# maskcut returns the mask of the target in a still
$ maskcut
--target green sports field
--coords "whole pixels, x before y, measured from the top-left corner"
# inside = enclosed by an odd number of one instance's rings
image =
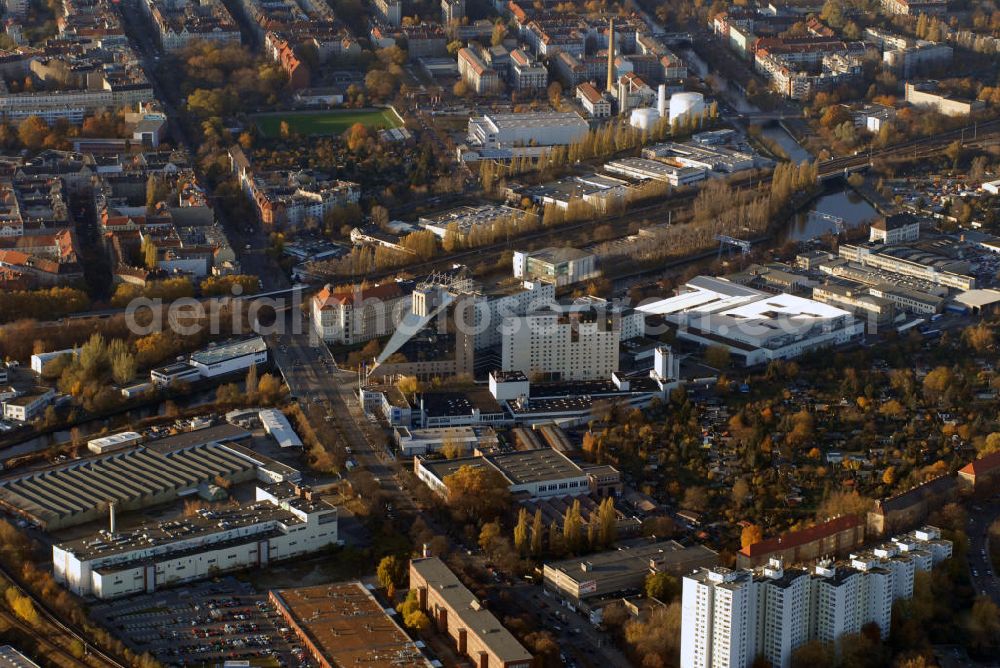
[[[268,137],[279,137],[281,121],[286,121],[291,131],[303,136],[340,135],[357,122],[371,129],[397,128],[400,123],[395,113],[388,109],[361,109],[309,112],[295,112],[260,114],[252,117],[259,131]]]

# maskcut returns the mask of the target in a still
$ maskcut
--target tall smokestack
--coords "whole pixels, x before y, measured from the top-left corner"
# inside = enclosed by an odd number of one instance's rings
[[[109,504],[109,531],[111,535],[116,535],[116,504],[113,500]]]
[[[658,90],[658,103],[657,107],[658,113],[661,119],[667,117],[666,87],[665,84],[660,84]]]
[[[606,90],[610,93],[613,91],[615,82],[614,77],[615,43],[614,20],[612,17],[609,21],[608,59],[607,76],[607,81]]]

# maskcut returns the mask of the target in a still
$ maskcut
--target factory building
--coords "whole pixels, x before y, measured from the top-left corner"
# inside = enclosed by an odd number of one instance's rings
[[[507,481],[512,494],[522,494],[527,498],[543,498],[561,496],[576,496],[590,493],[590,479],[584,471],[564,455],[552,449],[521,451],[502,454],[446,460],[424,460],[418,457],[414,461],[414,469],[417,476],[434,491],[443,496],[447,496],[447,488],[444,479],[464,466],[485,467],[498,473]]]
[[[642,158],[623,158],[605,164],[604,169],[610,173],[640,181],[651,180],[662,181],[675,187],[693,184],[705,179],[707,170],[703,168],[686,166],[664,160],[654,160]]]
[[[114,502],[119,511],[136,510],[172,501],[180,497],[197,493],[220,478],[236,483],[255,479],[266,482],[300,479],[298,471],[239,445],[250,437],[250,433],[234,425],[222,424],[161,439],[105,455],[78,459],[40,470],[27,472],[0,479],[0,506],[11,512],[25,517],[49,531],[90,522],[103,516],[109,503]]]
[[[646,576],[652,573],[667,572],[678,576],[698,568],[715,566],[718,562],[718,554],[703,545],[684,546],[677,542],[643,538],[622,543],[617,549],[599,552],[582,557],[545,564],[543,568],[543,581],[546,588],[573,602],[577,603],[585,599],[642,590]]]
[[[581,250],[569,247],[551,247],[540,250],[526,252],[515,251],[513,257],[513,277],[529,280],[536,279],[554,283],[558,288],[590,279],[598,275],[595,265],[596,256]]]
[[[52,546],[54,578],[76,595],[107,599],[138,593],[149,593],[161,588],[242,569],[267,567],[270,563],[302,556],[336,544],[338,540],[338,510],[324,501],[314,502],[298,497],[274,499],[258,488],[265,498],[252,504],[225,510],[199,509],[193,517],[146,524],[131,530],[119,531],[114,525],[93,535]]]
[[[775,359],[790,359],[810,350],[844,344],[863,334],[865,325],[845,310],[816,301],[784,293],[775,295],[717,278],[699,276],[688,282],[677,296],[641,306],[637,310],[650,315],[661,315],[668,324],[676,327],[677,338],[705,346],[722,346],[728,349],[735,359],[748,366],[765,363]]]
[[[543,146],[569,145],[582,139],[590,129],[588,124],[577,112],[529,112],[531,113],[488,114],[481,117],[470,117],[468,124],[468,138],[471,145],[482,147],[509,147],[517,145],[526,146],[532,145]]]
[[[247,371],[251,366],[264,366],[268,360],[268,352],[266,343],[262,337],[257,336],[238,340],[215,344],[201,351],[191,354],[186,361],[177,362],[150,370],[150,378],[155,386],[166,387],[179,382],[193,382],[205,379],[210,379]]]
[[[439,632],[450,636],[454,641],[459,653],[470,658],[473,665],[479,668],[530,668],[533,664],[533,657],[499,621],[473,595],[437,556],[410,560],[410,588],[417,592],[420,608],[426,612]]]

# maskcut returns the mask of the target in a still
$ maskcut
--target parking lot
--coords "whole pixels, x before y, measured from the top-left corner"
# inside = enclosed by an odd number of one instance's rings
[[[136,653],[149,652],[166,665],[190,666],[221,663],[227,660],[250,660],[253,666],[313,666],[292,632],[285,627],[281,617],[268,602],[266,594],[258,593],[248,584],[233,577],[226,577],[217,580],[94,606],[90,615],[118,636]]]

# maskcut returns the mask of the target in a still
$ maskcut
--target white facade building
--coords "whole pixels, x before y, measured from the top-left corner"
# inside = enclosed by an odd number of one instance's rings
[[[549,281],[560,287],[587,280],[598,275],[595,255],[570,247],[555,248],[551,247],[535,251],[515,251],[513,257],[513,275],[518,278]]]
[[[891,543],[851,557],[849,566],[821,562],[811,571],[784,568],[780,559],[771,559],[767,566],[756,571],[702,568],[683,578],[681,648],[681,668],[748,668],[761,655],[777,668],[789,668],[794,650],[812,640],[833,643],[846,634],[858,633],[868,623],[877,623],[884,639],[890,631],[893,601],[912,597],[915,572],[927,570],[950,555],[951,543],[940,540],[940,532],[933,526],[894,539]]]
[[[349,345],[385,336],[391,333],[410,307],[410,295],[405,293],[396,283],[387,283],[382,285],[350,291],[335,291],[332,285],[327,285],[312,298],[312,327],[326,342]]]
[[[107,531],[65,543],[52,545],[54,578],[77,595],[109,599],[131,594],[152,592],[161,587],[213,576],[218,573],[253,567],[266,567],[269,563],[305,555],[335,544],[338,540],[337,509],[325,502],[313,503],[297,497],[277,499],[258,487],[258,502],[232,510],[199,510],[194,518],[175,519],[122,532]]]
[[[204,378],[210,378],[247,370],[252,366],[266,364],[268,360],[268,352],[266,343],[263,338],[258,336],[240,341],[221,343],[190,355],[189,362],[199,373]]]
[[[568,145],[580,140],[586,135],[589,129],[588,123],[576,112],[530,112],[532,113],[489,114],[479,117],[470,118],[468,125],[468,139],[472,145],[484,147],[508,147],[516,145],[527,146],[531,145],[544,146]]]
[[[581,306],[553,306],[545,311],[524,316],[505,318],[501,345],[502,371],[519,371],[529,376],[537,373],[552,374],[563,380],[579,380],[608,379],[618,368],[618,353],[621,333],[620,322],[610,311],[588,304]]]
[[[785,293],[774,295],[722,279],[700,276],[689,281],[677,296],[638,307],[638,311],[651,315],[661,315],[669,323],[677,327],[678,338],[709,346],[725,346],[735,358],[747,366],[766,363],[775,359],[790,359],[814,349],[844,344],[863,334],[865,324],[847,311],[827,304]]]

